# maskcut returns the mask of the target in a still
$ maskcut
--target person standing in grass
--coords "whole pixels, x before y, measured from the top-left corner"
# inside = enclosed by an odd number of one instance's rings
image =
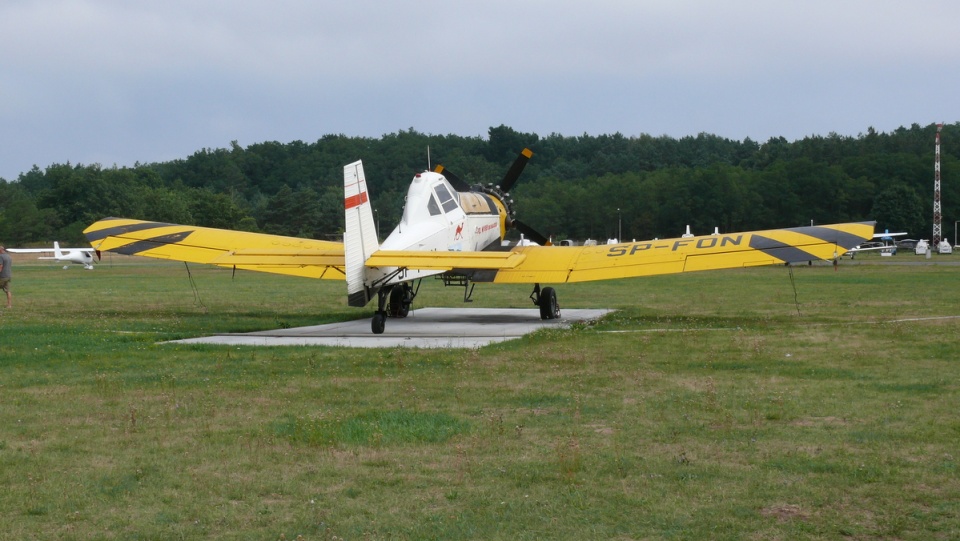
[[[6,307],[8,308],[12,307],[12,295],[10,287],[10,283],[12,279],[12,260],[10,256],[7,252],[4,246],[0,245],[0,288],[5,292],[7,302]]]

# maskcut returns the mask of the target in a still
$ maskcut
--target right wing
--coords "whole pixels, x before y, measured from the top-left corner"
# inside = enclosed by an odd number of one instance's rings
[[[784,264],[836,259],[846,251],[872,237],[874,228],[874,222],[864,222],[805,227],[615,244],[611,245],[573,247],[550,247],[534,246],[516,249],[526,257],[516,267],[499,269],[490,281],[501,283],[557,283],[591,281],[754,266]]]
[[[846,251],[872,237],[874,222],[866,222],[795,228],[603,245],[570,247],[542,246],[517,247],[508,252],[377,251],[366,262],[367,267],[396,267],[417,270],[449,271],[468,276],[475,282],[518,283],[562,283],[627,278],[686,272],[836,259]]]
[[[214,265],[269,273],[326,279],[344,279],[344,252],[342,243],[301,238],[118,218],[104,218],[85,228],[84,233],[94,249],[130,255]]]

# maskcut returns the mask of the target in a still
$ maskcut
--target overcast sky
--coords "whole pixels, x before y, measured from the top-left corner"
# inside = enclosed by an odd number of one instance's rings
[[[0,177],[11,180],[33,167],[65,162],[124,166],[183,158],[202,148],[226,148],[234,139],[244,146],[263,141],[315,141],[327,133],[375,137],[411,128],[424,133],[486,136],[489,127],[504,124],[520,131],[549,135],[647,134],[680,137],[702,132],[762,142],[779,135],[793,141],[808,135],[853,134],[960,120],[960,3],[955,0],[579,0],[419,0],[408,2],[377,0],[326,1],[322,0],[4,0],[0,5]]]

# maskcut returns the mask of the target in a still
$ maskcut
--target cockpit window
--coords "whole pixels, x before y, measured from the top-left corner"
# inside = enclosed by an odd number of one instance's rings
[[[458,206],[454,198],[444,184],[438,184],[435,188],[435,192],[445,213],[449,212],[459,207]]]
[[[434,216],[442,214],[435,198],[431,196],[428,202],[428,209],[430,216]]]

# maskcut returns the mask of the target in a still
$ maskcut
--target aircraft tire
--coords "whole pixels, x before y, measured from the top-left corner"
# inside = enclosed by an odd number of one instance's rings
[[[386,317],[386,313],[381,311],[377,311],[374,315],[371,321],[371,329],[374,334],[382,334],[385,329]]]
[[[551,287],[544,287],[540,293],[539,298],[539,306],[541,318],[543,320],[548,320],[558,318],[559,312],[555,289]]]
[[[407,298],[408,288],[407,284],[398,284],[391,289],[390,296],[390,317],[405,318],[409,314],[410,302]]]

